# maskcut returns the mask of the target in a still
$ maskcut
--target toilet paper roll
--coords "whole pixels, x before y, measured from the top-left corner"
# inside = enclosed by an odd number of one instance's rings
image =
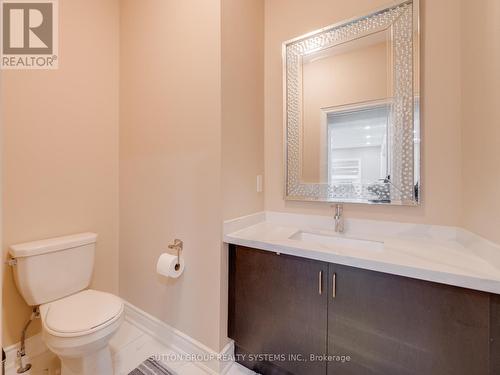
[[[183,257],[180,257],[180,263],[178,264],[178,259],[177,255],[173,255],[165,253],[162,253],[157,262],[157,273],[164,276],[173,278],[177,278],[183,273],[185,265]]]

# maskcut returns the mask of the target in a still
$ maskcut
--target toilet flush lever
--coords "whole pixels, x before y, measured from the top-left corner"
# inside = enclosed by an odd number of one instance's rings
[[[180,265],[180,251],[184,250],[183,249],[183,241],[179,239],[175,239],[173,244],[168,245],[168,249],[172,249],[177,251],[177,259],[176,270]]]

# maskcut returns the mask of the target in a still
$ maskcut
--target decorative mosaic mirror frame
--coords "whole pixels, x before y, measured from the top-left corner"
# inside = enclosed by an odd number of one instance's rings
[[[419,77],[419,0],[410,0],[396,3],[365,16],[336,24],[283,43],[285,166],[285,200],[404,205],[419,205],[421,198],[420,168]],[[302,66],[302,56],[387,29],[391,32],[391,44],[394,66],[392,77],[394,87],[390,113],[391,120],[388,125],[388,141],[391,146],[389,161],[390,182],[377,184],[354,183],[350,184],[306,183],[301,181],[301,160],[302,82],[301,74]],[[379,198],[374,201],[374,192]]]

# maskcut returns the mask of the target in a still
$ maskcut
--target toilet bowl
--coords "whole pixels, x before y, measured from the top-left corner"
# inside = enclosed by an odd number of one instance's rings
[[[114,373],[109,345],[109,341],[122,323],[124,307],[123,301],[113,294],[87,289],[91,279],[97,235],[92,232],[10,246],[10,254],[13,259],[15,282],[22,296],[30,306],[39,306],[42,325],[42,337],[48,348],[61,359],[61,375],[110,375]]]
[[[39,306],[42,323],[42,334],[47,347],[61,359],[62,375],[112,374],[113,370],[110,351],[108,345],[110,339],[118,329],[123,319],[123,302],[117,297],[111,294],[92,290],[86,290],[50,303]]]

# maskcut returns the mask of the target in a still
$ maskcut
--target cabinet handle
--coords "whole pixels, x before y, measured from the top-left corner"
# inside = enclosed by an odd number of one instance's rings
[[[333,273],[332,282],[332,298],[336,298],[336,273]]]
[[[323,291],[322,282],[323,276],[323,272],[321,271],[319,271],[319,284],[318,289],[319,295],[321,295]]]

